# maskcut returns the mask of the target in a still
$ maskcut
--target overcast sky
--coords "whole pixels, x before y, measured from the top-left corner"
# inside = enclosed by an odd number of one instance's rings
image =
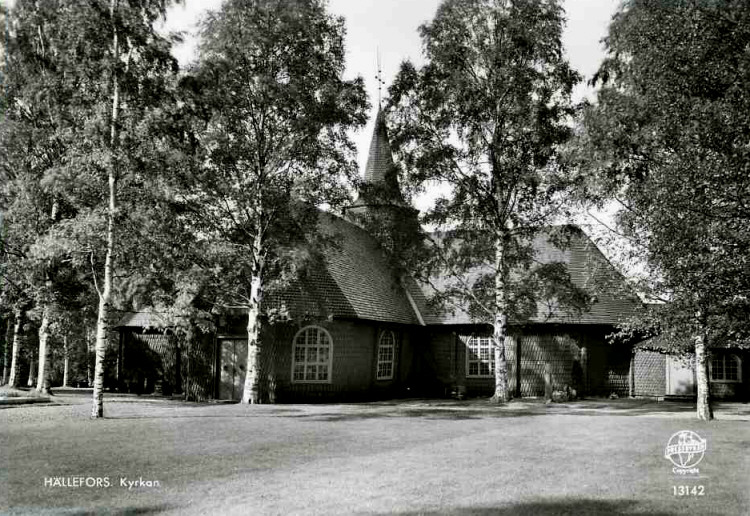
[[[329,0],[329,11],[344,17],[346,21],[347,77],[361,75],[365,80],[373,110],[370,121],[365,129],[354,135],[358,150],[360,170],[364,170],[378,97],[376,74],[376,56],[379,49],[383,79],[389,86],[403,60],[408,58],[417,64],[422,63],[421,44],[417,29],[420,25],[432,19],[441,0]],[[620,0],[565,0],[568,21],[564,35],[564,43],[571,64],[588,79],[596,70],[603,55],[601,40],[606,34],[608,24],[618,5]],[[195,31],[196,23],[207,10],[216,10],[221,6],[221,0],[186,0],[184,4],[173,7],[169,13],[165,30]],[[184,44],[174,51],[183,66],[193,58],[196,38],[188,36]],[[589,94],[584,85],[577,91],[577,98]]]

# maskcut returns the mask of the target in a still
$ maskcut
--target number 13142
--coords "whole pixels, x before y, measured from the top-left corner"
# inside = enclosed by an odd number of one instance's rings
[[[691,486],[687,485],[673,485],[673,496],[705,496],[705,489],[703,485],[695,485]]]

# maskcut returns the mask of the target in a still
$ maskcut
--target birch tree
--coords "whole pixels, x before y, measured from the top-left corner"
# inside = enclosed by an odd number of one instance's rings
[[[99,0],[86,3],[58,0],[35,2],[19,0],[11,13],[11,27],[18,27],[18,36],[37,34],[47,45],[30,49],[30,59],[40,68],[37,75],[56,87],[40,89],[39,96],[51,106],[49,113],[54,132],[49,149],[58,153],[50,182],[58,185],[56,198],[71,210],[45,243],[48,252],[62,254],[75,266],[87,265],[99,296],[92,417],[103,417],[104,360],[118,269],[116,261],[123,239],[118,230],[138,205],[137,189],[143,188],[146,175],[156,169],[143,157],[150,141],[146,129],[155,106],[162,102],[170,76],[176,71],[176,63],[170,52],[170,40],[159,35],[154,28],[156,21],[165,15],[169,0]]]
[[[394,142],[411,182],[444,184],[449,191],[430,208],[424,221],[452,231],[432,244],[441,275],[451,275],[458,281],[448,295],[469,301],[478,319],[492,324],[495,355],[495,402],[506,402],[509,396],[505,344],[509,317],[535,305],[529,285],[553,285],[552,280],[565,280],[565,273],[558,265],[532,269],[534,236],[559,213],[562,203],[560,193],[566,173],[557,159],[557,146],[568,139],[571,133],[568,124],[573,111],[570,94],[579,77],[566,61],[561,42],[564,19],[561,2],[554,0],[445,0],[432,21],[420,27],[426,64],[419,69],[405,61],[389,93]],[[475,278],[466,273],[490,262],[493,272]],[[516,274],[530,272],[525,281]]]
[[[183,143],[194,164],[175,175],[174,198],[196,249],[206,250],[196,261],[206,281],[217,286],[216,303],[242,307],[247,311],[248,357],[242,403],[258,403],[263,399],[261,361],[261,326],[269,312],[263,303],[264,295],[293,276],[309,234],[314,231],[318,218],[316,205],[339,205],[347,198],[346,181],[357,175],[353,148],[346,131],[364,124],[366,101],[362,79],[344,80],[344,21],[327,13],[321,0],[227,0],[219,11],[210,14],[203,24],[198,62],[184,81],[184,117],[191,116],[192,126]]]
[[[750,160],[750,100],[747,93],[750,89],[750,10],[739,0],[654,2],[635,0],[625,2],[612,20],[606,41],[607,55],[595,79],[601,87],[595,104],[586,110],[577,147],[579,162],[587,177],[585,196],[598,201],[615,201],[620,208],[618,229],[638,244],[653,279],[641,286],[652,298],[664,301],[663,306],[627,326],[626,331],[655,335],[669,351],[694,353],[697,377],[697,418],[711,420],[709,369],[711,350],[724,347],[747,347],[750,343],[750,278],[747,259],[750,248],[750,184],[747,180]]]

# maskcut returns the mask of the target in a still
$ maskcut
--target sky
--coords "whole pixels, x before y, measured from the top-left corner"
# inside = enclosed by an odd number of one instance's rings
[[[328,0],[329,11],[344,17],[346,29],[346,78],[363,77],[372,107],[368,125],[351,135],[357,147],[360,173],[364,172],[378,104],[377,57],[379,53],[382,78],[385,83],[383,95],[399,69],[401,62],[407,59],[417,65],[424,64],[418,27],[432,19],[441,0]],[[593,97],[593,90],[586,84],[596,71],[605,54],[602,40],[606,35],[609,24],[622,0],[563,0],[567,21],[563,35],[563,44],[571,65],[585,78],[574,93],[574,100]],[[579,225],[593,238],[604,253],[627,276],[639,276],[643,269],[642,264],[630,262],[627,252],[628,245],[608,228],[613,226],[614,207],[606,205],[602,210],[581,211],[570,221]],[[189,63],[195,56],[197,22],[207,11],[220,9],[222,0],[186,0],[170,9],[163,31],[185,31],[185,42],[173,51],[182,65]],[[414,206],[421,211],[427,209],[446,189],[429,185],[425,192],[413,199]]]
[[[358,149],[358,162],[360,173],[364,171],[377,108],[378,92],[376,77],[378,53],[385,89],[393,81],[402,61],[407,59],[418,65],[423,63],[421,42],[417,28],[433,18],[440,0],[328,0],[329,11],[344,17],[347,31],[346,42],[346,78],[363,76],[372,107],[367,126],[351,135]],[[575,100],[593,96],[593,91],[585,84],[596,71],[604,55],[602,40],[605,36],[610,21],[622,0],[563,0],[567,21],[563,36],[563,43],[572,66],[584,76],[584,81],[574,93]],[[220,9],[222,0],[184,0],[181,4],[171,7],[161,31],[184,31],[184,43],[173,50],[183,67],[195,57],[197,24],[206,12]],[[587,213],[581,213],[574,222],[579,224],[601,244],[610,232],[598,220],[611,226],[613,210],[606,208],[595,213],[597,218],[593,218]],[[414,200],[415,207],[422,210],[429,206],[440,191],[428,189],[426,193]],[[616,240],[614,244],[605,244],[606,254],[617,263],[622,243]],[[5,0],[11,8],[15,0]]]
[[[359,75],[364,78],[372,107],[370,120],[366,127],[352,135],[357,146],[360,171],[364,170],[377,107],[378,93],[376,76],[378,53],[380,57],[382,77],[386,84],[383,90],[392,82],[403,60],[408,59],[418,65],[423,63],[418,27],[433,18],[440,0],[329,0],[329,11],[345,18],[347,31],[346,42],[346,78],[352,78]],[[621,0],[565,0],[564,5],[568,19],[563,38],[569,61],[587,80],[594,74],[604,54],[601,40],[606,34],[608,25]],[[164,29],[170,31],[186,31],[185,43],[175,50],[175,54],[182,65],[189,63],[194,56],[196,40],[190,33],[195,31],[198,20],[208,11],[220,8],[221,0],[185,0],[184,4],[175,6],[170,9]],[[590,89],[581,84],[576,92],[576,99],[591,95]]]
[[[346,42],[346,76],[350,79],[359,75],[365,79],[367,91],[373,108],[367,127],[353,134],[358,151],[358,161],[360,172],[364,170],[378,102],[377,74],[377,57],[379,53],[382,77],[387,87],[393,80],[402,61],[408,59],[418,65],[423,63],[418,27],[433,18],[440,0],[329,0],[329,11],[345,18],[347,31]],[[604,54],[601,40],[606,34],[609,22],[621,0],[564,0],[567,22],[563,38],[569,61],[585,78],[584,83],[595,73]],[[181,4],[172,6],[162,27],[163,31],[183,31],[185,39],[183,44],[173,50],[181,65],[187,65],[194,57],[197,39],[195,34],[199,20],[207,11],[220,9],[222,0],[184,0]],[[576,89],[576,100],[591,95],[591,90],[583,84]],[[6,0],[8,7],[12,7],[16,0]]]

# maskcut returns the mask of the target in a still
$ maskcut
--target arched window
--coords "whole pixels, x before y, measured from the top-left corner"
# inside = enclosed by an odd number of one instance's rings
[[[493,377],[495,373],[495,364],[494,351],[492,343],[492,338],[487,336],[471,336],[467,344],[466,357],[466,373],[467,377]]]
[[[377,372],[376,376],[377,380],[389,380],[393,378],[394,372],[394,363],[396,343],[395,334],[391,331],[385,331],[381,333],[378,346]]]
[[[741,382],[741,362],[738,356],[733,354],[716,354],[712,357],[711,362],[710,373],[711,381],[724,382]]]
[[[333,344],[330,334],[323,328],[316,326],[308,326],[300,330],[295,336],[293,340],[292,382],[301,382],[330,383],[332,366]]]

